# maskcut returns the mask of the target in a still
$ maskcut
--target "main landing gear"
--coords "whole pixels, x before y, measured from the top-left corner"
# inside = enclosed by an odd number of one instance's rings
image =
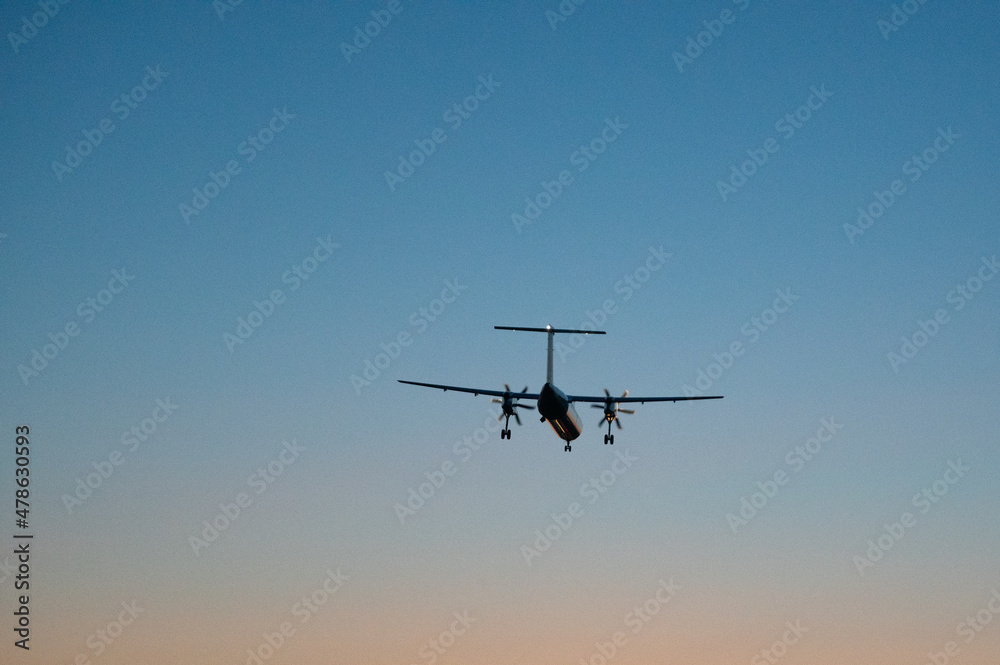
[[[635,410],[624,409],[620,408],[618,403],[610,394],[606,387],[604,390],[606,396],[604,405],[596,404],[591,404],[592,408],[603,408],[604,414],[600,422],[607,422],[608,432],[604,437],[604,445],[614,445],[614,436],[611,432],[611,427],[613,422],[619,429],[623,429],[621,423],[618,417],[618,413],[634,414]],[[628,393],[627,389],[619,399],[627,397]]]
[[[519,408],[534,410],[535,407],[519,403],[518,398],[512,396],[509,385],[505,383],[505,391],[501,399],[494,398],[490,401],[502,404],[502,413],[497,420],[505,419],[505,423],[504,427],[501,431],[501,439],[511,439],[511,433],[509,422],[512,415],[520,426],[521,422],[516,409]],[[526,385],[521,392],[526,393],[528,389]]]

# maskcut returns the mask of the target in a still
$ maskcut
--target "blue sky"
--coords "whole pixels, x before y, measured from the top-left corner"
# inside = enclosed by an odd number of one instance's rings
[[[439,659],[519,662],[586,658],[664,578],[683,586],[668,610],[620,649],[620,663],[666,656],[707,663],[750,659],[781,636],[786,620],[816,627],[788,650],[788,662],[916,662],[955,638],[967,663],[987,662],[1000,637],[990,628],[966,646],[953,626],[983,605],[1000,579],[994,553],[999,281],[983,281],[996,255],[998,58],[995,4],[921,4],[892,32],[893,3],[810,3],[794,9],[753,1],[689,3],[587,2],[553,23],[558,3],[241,3],[220,16],[210,3],[140,8],[69,2],[26,39],[11,38],[40,5],[16,2],[0,11],[7,44],[0,76],[0,234],[3,423],[33,430],[32,489],[38,548],[37,659],[68,663],[80,652],[102,662],[241,661],[333,567],[351,576],[326,607],[273,657],[287,661],[427,662],[418,650],[467,608],[479,621]],[[605,331],[556,364],[555,381],[569,394],[679,395],[705,371],[723,401],[641,406],[611,447],[602,445],[596,409],[580,408],[585,432],[568,455],[549,427],[528,416],[507,442],[494,431],[477,450],[462,442],[492,418],[487,398],[401,386],[395,379],[538,390],[544,380],[545,337],[493,330],[493,325],[576,327],[611,300]],[[521,549],[575,500],[584,517],[531,566]],[[725,518],[779,469],[790,473],[787,485],[735,534]],[[917,523],[875,566],[860,573],[853,559],[908,509]],[[85,642],[134,597],[150,610],[99,656]],[[194,553],[189,540],[243,491],[252,501],[211,546]],[[455,473],[402,525],[394,506],[449,461]],[[117,449],[125,461],[72,511],[63,497]],[[925,515],[911,501],[959,459],[970,469]],[[844,428],[797,472],[785,459],[831,417]],[[579,490],[626,452],[639,460],[591,505]],[[178,405],[141,447],[123,449],[122,433],[150,418],[166,397]],[[294,440],[303,450],[259,495],[248,480]],[[368,386],[351,384],[401,332],[412,340]],[[900,193],[863,235],[844,231],[897,180]],[[572,179],[530,225],[511,221],[566,171]],[[949,317],[906,364],[889,361],[942,308]],[[72,323],[78,330],[35,376],[20,369]],[[391,189],[384,174],[436,136],[433,152]],[[179,206],[188,205],[233,162],[227,183],[188,224]],[[97,130],[102,140],[68,172],[52,166]],[[349,60],[342,45],[379,16],[386,24]],[[242,343],[226,346],[242,318],[274,308]],[[638,289],[624,287],[642,273],[651,249],[671,255]],[[585,149],[612,126],[615,140],[582,163]],[[743,352],[725,369],[711,367],[736,342]],[[678,71],[689,38],[708,44]],[[101,293],[122,270],[134,277],[117,293]],[[435,303],[449,283],[461,287],[441,312]],[[793,301],[785,313],[768,314],[780,291]],[[4,506],[13,500],[13,474],[3,474]],[[86,299],[111,301],[90,319]],[[915,180],[912,158],[933,158]],[[722,197],[718,182],[742,183]]]

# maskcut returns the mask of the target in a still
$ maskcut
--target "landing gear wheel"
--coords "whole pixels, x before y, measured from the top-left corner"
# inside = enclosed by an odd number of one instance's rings
[[[509,438],[509,430],[507,429],[502,429],[501,432],[501,439]]]
[[[567,443],[565,447],[565,451],[571,451],[571,447],[569,443]]]
[[[614,445],[614,435],[610,435],[608,436],[609,440],[610,445]]]
[[[604,437],[604,443],[606,446],[609,442],[609,435],[606,434]]]

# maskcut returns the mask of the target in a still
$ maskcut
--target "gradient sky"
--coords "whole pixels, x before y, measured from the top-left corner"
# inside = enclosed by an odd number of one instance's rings
[[[997,464],[1000,279],[976,282],[998,251],[1000,72],[996,2],[902,4],[892,31],[893,3],[809,2],[792,8],[751,0],[690,3],[586,2],[560,22],[558,2],[259,4],[246,1],[219,15],[209,2],[173,7],[68,3],[44,21],[37,2],[9,2],[0,11],[7,46],[0,48],[0,326],[2,438],[0,585],[4,663],[247,663],[255,650],[269,663],[599,663],[622,631],[609,662],[717,664],[773,662],[917,664],[954,643],[952,663],[987,664],[1000,652],[1000,618],[987,605],[1000,583]],[[606,334],[555,360],[555,381],[569,394],[681,395],[704,372],[722,401],[642,405],[605,447],[596,409],[579,409],[586,428],[571,452],[530,413],[508,442],[484,427],[494,416],[487,398],[400,385],[396,378],[488,388],[542,386],[545,336],[492,330],[494,325],[577,327],[610,300]],[[13,647],[14,426],[31,427],[31,651]],[[523,549],[576,501],[583,511],[547,551],[527,562]],[[530,226],[511,219],[565,170],[574,178]],[[228,348],[226,337],[278,288],[284,299],[247,339]],[[743,526],[726,519],[778,471],[787,480]],[[402,182],[389,187],[385,174],[436,133],[445,140]],[[180,209],[232,161],[228,184],[188,224]],[[52,166],[106,119],[115,127],[68,173]],[[243,492],[241,514],[196,554],[190,541]],[[898,181],[891,205],[859,236],[844,230]],[[459,125],[448,112],[491,77],[495,87]],[[441,486],[401,524],[397,507],[431,477]],[[66,500],[115,454],[120,464],[78,505]],[[826,420],[843,426],[807,461],[795,456]],[[672,583],[680,587],[646,624],[630,614]],[[724,198],[718,188],[754,154],[768,159]],[[873,566],[857,565],[888,527],[903,533]],[[387,24],[357,53],[344,52],[374,12]],[[166,76],[121,118],[123,101],[156,68]],[[143,611],[108,644],[99,637],[132,601]],[[36,375],[24,371],[53,335],[65,345]],[[580,156],[611,122],[620,129],[601,155]],[[651,248],[671,256],[635,290],[625,279],[643,279]],[[261,151],[243,143],[269,125],[282,128]],[[164,419],[144,442],[127,433],[155,415]],[[890,360],[915,333],[921,348],[904,363]],[[367,386],[351,381],[375,361],[384,367]],[[285,623],[291,631],[272,654],[265,640]],[[122,271],[132,277],[118,294],[100,293]],[[781,290],[794,303],[780,316],[768,312]],[[921,332],[939,309],[948,317],[928,339]],[[939,480],[936,504],[913,502]],[[322,255],[305,282],[292,270]],[[916,172],[911,158],[928,150],[934,161]],[[441,310],[446,282],[464,288]],[[327,601],[303,614],[302,597]],[[158,399],[178,405],[165,420]]]

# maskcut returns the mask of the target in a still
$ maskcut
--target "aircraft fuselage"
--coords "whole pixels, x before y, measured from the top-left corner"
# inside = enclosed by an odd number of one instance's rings
[[[568,442],[572,441],[580,436],[582,429],[582,425],[573,405],[564,393],[552,384],[547,382],[540,391],[537,401],[538,411],[552,427],[558,436]]]

